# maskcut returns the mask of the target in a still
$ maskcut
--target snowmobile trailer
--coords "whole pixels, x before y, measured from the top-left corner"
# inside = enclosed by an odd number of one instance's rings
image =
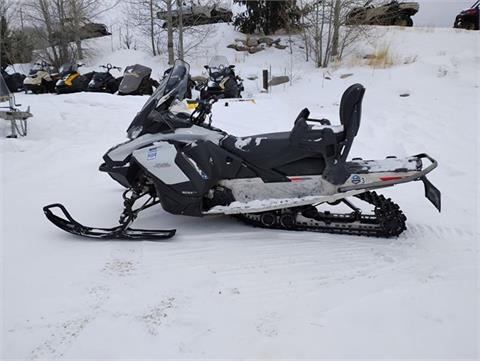
[[[440,212],[441,192],[427,180],[426,175],[437,167],[437,162],[427,154],[420,154],[401,159],[392,157],[380,160],[347,160],[352,143],[359,130],[362,104],[365,88],[359,84],[351,85],[343,95],[340,106],[340,125],[333,125],[327,120],[310,118],[309,109],[302,109],[290,132],[255,135],[248,137],[235,137],[211,125],[211,111],[215,98],[199,102],[197,107],[191,114],[182,98],[188,83],[189,64],[177,61],[168,78],[163,79],[157,89],[134,119],[127,131],[130,140],[108,149],[100,169],[126,188],[123,197],[125,207],[118,226],[113,228],[97,228],[85,226],[74,220],[62,204],[52,204],[44,207],[44,212],[48,219],[63,230],[75,234],[95,238],[158,239],[172,237],[176,230],[137,230],[128,228],[142,210],[160,203],[167,212],[188,216],[232,215],[251,225],[273,229],[326,232],[357,235],[384,237],[399,236],[406,228],[406,217],[394,201],[377,194],[375,190],[413,181],[423,181],[426,196]],[[351,209],[347,214],[320,210],[326,203],[335,206],[341,204]],[[368,204],[373,208],[372,214],[365,214],[353,203],[352,198]]]

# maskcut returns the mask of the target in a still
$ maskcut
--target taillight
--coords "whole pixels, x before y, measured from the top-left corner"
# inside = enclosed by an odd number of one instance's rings
[[[473,16],[475,16],[477,12],[477,9],[469,9],[464,11],[464,15]]]

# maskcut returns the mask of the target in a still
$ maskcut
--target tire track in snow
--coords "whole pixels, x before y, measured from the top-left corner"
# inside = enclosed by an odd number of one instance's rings
[[[45,359],[46,360],[57,360],[62,359],[64,354],[85,329],[90,324],[95,320],[100,313],[103,305],[109,297],[110,291],[108,287],[104,286],[96,286],[89,289],[88,292],[91,296],[93,303],[88,308],[87,312],[80,316],[72,318],[62,322],[47,325],[48,328],[52,330],[47,338],[32,350],[28,358],[31,360]]]

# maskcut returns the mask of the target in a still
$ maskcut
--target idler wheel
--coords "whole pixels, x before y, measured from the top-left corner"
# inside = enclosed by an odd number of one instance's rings
[[[294,215],[290,213],[285,213],[280,216],[280,224],[285,228],[292,228],[294,227],[296,223],[296,219]]]
[[[269,227],[273,226],[276,222],[276,216],[272,213],[266,213],[261,216],[260,220],[263,225]]]

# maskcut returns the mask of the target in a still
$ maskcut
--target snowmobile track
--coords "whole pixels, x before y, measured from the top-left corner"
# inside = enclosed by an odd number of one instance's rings
[[[319,232],[374,237],[395,237],[401,234],[406,228],[406,217],[400,209],[400,207],[390,199],[371,191],[354,196],[361,200],[367,202],[375,207],[373,215],[364,215],[359,212],[354,212],[349,214],[329,213],[323,213],[316,211],[312,212],[313,207],[303,207],[291,209],[285,209],[274,212],[267,212],[252,214],[242,214],[237,217],[246,223],[257,227],[295,231],[302,231]],[[269,222],[264,221],[268,217],[270,217]],[[293,217],[287,218],[290,214]]]

